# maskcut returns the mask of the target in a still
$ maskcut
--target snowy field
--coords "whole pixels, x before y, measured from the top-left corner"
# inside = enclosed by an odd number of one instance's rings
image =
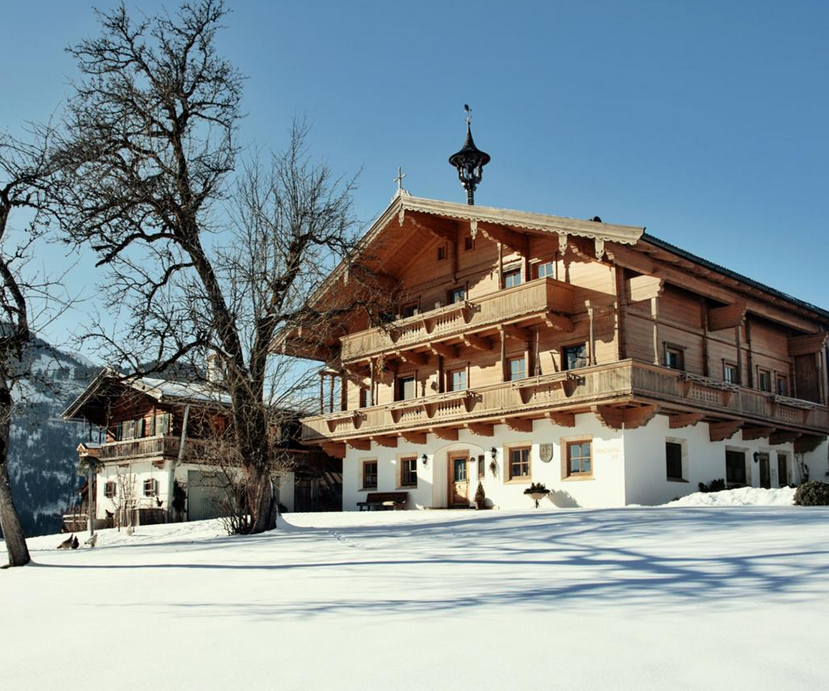
[[[57,535],[29,540],[36,566],[0,571],[0,671],[4,689],[290,689],[628,689],[638,691],[676,689],[829,689],[826,640],[829,629],[829,509],[786,507],[689,507],[507,512],[442,511],[288,515],[272,535],[227,538],[215,522],[142,527],[132,537],[104,530],[97,548],[56,552]]]

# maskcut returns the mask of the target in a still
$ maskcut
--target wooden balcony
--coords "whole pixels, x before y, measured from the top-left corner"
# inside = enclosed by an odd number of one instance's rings
[[[109,462],[128,461],[146,459],[157,459],[161,460],[179,458],[180,437],[176,436],[160,436],[110,442],[101,446],[99,460],[103,462]],[[203,448],[204,441],[193,439],[187,439],[185,443],[185,456],[189,459],[197,455]]]
[[[454,339],[461,340],[462,335],[477,334],[486,330],[494,331],[498,324],[515,324],[530,320],[549,319],[552,326],[567,330],[571,329],[567,315],[573,314],[573,290],[570,285],[550,278],[540,278],[515,287],[497,292],[474,301],[466,301],[445,306],[392,322],[386,326],[369,329],[342,337],[342,362],[351,362],[395,351],[410,349],[432,343]]]
[[[825,435],[829,432],[829,408],[815,403],[782,397],[633,360],[618,362],[457,392],[429,396],[351,411],[303,418],[302,440],[307,443],[338,442],[360,440],[396,445],[395,438],[400,435],[416,438],[424,433],[469,428],[484,434],[491,434],[490,425],[503,423],[519,430],[531,429],[527,421],[548,416],[559,424],[572,425],[572,413],[593,411],[607,426],[633,428],[630,411],[648,414],[636,424],[647,421],[657,412],[669,414],[678,427],[704,420],[731,424],[732,434],[743,425],[755,430],[771,430],[775,433]]]

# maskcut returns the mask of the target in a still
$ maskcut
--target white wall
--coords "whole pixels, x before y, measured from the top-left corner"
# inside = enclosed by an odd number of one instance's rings
[[[777,469],[777,452],[788,452],[790,465],[794,458],[792,443],[770,446],[767,438],[745,441],[739,431],[730,439],[717,442],[710,442],[708,424],[704,423],[677,429],[670,429],[667,416],[657,415],[644,427],[625,431],[624,440],[626,495],[627,503],[651,505],[660,504],[697,491],[700,482],[708,484],[713,480],[726,477],[725,453],[727,449],[745,452],[748,485],[760,487],[759,464],[753,461],[753,453],[764,452],[769,453],[772,487],[778,486]],[[683,442],[685,455],[683,464],[685,483],[667,479],[665,441]]]
[[[360,489],[361,461],[374,459],[378,462],[378,491],[398,491],[399,459],[405,455],[427,456],[428,464],[418,461],[418,488],[401,488],[410,493],[407,508],[447,507],[448,459],[453,451],[467,451],[473,461],[481,454],[485,456],[483,483],[488,502],[500,509],[527,509],[532,507],[531,499],[523,494],[531,481],[544,483],[551,493],[542,505],[565,507],[612,507],[630,504],[660,504],[697,491],[699,484],[726,477],[725,453],[728,448],[745,454],[747,480],[751,486],[760,487],[759,464],[753,461],[754,452],[769,453],[772,488],[786,483],[777,476],[777,453],[788,453],[790,481],[799,481],[792,443],[770,446],[768,439],[744,440],[740,431],[729,440],[710,442],[707,422],[678,429],[670,429],[667,416],[658,415],[645,426],[634,430],[617,431],[603,427],[592,413],[576,415],[576,427],[570,428],[558,427],[546,419],[534,421],[532,433],[515,432],[503,425],[496,425],[493,437],[482,437],[462,429],[457,442],[448,442],[429,434],[425,445],[408,444],[401,439],[399,448],[373,447],[369,452],[349,449],[343,463],[343,510],[356,510],[358,501],[364,501],[368,492]],[[563,478],[561,458],[566,440],[589,437],[592,441],[593,474],[591,478]],[[507,450],[512,445],[531,445],[531,478],[521,482],[507,482]],[[665,441],[683,444],[683,482],[667,479]],[[806,457],[812,479],[825,479],[829,464],[829,444],[825,442]],[[469,499],[473,501],[478,482],[477,462],[470,465]],[[539,460],[539,445],[553,443],[553,459],[547,464]],[[496,450],[496,475],[490,471],[491,453],[493,446]]]
[[[533,433],[516,432],[503,425],[495,425],[493,437],[478,436],[466,430],[460,430],[458,442],[448,442],[429,434],[425,445],[408,444],[401,438],[397,449],[373,445],[370,451],[359,451],[349,448],[343,463],[343,510],[357,510],[357,502],[364,501],[369,491],[383,492],[404,490],[409,492],[408,508],[446,507],[448,500],[449,455],[455,451],[467,451],[474,462],[481,453],[485,458],[484,489],[490,502],[499,508],[526,509],[533,507],[532,499],[522,494],[531,482],[542,482],[553,492],[545,502],[563,507],[572,506],[598,507],[624,505],[623,443],[620,432],[603,428],[593,414],[577,415],[575,428],[556,427],[547,419],[534,421]],[[561,478],[561,444],[574,437],[593,438],[593,477],[588,479]],[[507,483],[507,449],[513,445],[531,445],[531,477],[524,481]],[[426,465],[418,461],[418,488],[399,488],[399,458],[414,454],[420,459],[425,452],[428,460]],[[376,460],[378,464],[378,485],[376,490],[362,490],[360,486],[363,460]],[[541,463],[539,456],[539,444],[553,443],[554,455],[550,463]],[[476,461],[470,465],[469,497],[472,502],[479,479]],[[496,476],[490,470],[492,447],[496,448]]]

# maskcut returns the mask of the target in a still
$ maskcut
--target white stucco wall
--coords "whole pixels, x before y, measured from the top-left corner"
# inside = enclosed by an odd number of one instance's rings
[[[570,428],[558,427],[546,419],[534,421],[532,433],[515,432],[503,425],[495,425],[493,437],[483,437],[461,429],[458,442],[448,442],[429,434],[425,445],[408,444],[401,438],[397,449],[373,445],[370,451],[348,450],[343,463],[343,510],[356,510],[358,501],[364,501],[369,491],[397,491],[403,489],[409,493],[408,509],[447,507],[449,455],[456,451],[466,451],[474,461],[481,454],[485,456],[483,484],[488,501],[498,509],[530,509],[533,503],[523,492],[531,481],[544,483],[551,493],[543,504],[563,507],[612,507],[630,504],[660,504],[697,491],[699,484],[726,477],[726,450],[742,451],[745,456],[747,481],[751,486],[760,487],[760,467],[753,459],[755,451],[769,454],[771,487],[801,480],[793,443],[771,446],[768,439],[744,440],[740,431],[729,440],[710,442],[707,422],[674,430],[670,428],[667,416],[658,415],[645,426],[634,430],[619,431],[604,428],[593,414],[576,415],[576,427]],[[589,478],[562,478],[562,452],[567,440],[592,439],[593,476]],[[531,477],[525,481],[508,482],[506,465],[509,446],[531,445]],[[829,443],[825,442],[804,457],[812,479],[825,480],[829,465]],[[667,479],[665,441],[680,443],[683,447],[683,482]],[[399,488],[399,459],[410,455],[418,456],[418,484],[416,488]],[[376,460],[378,464],[378,486],[376,490],[362,490],[360,485],[363,460]],[[473,501],[478,482],[478,463],[470,464],[469,499]],[[539,445],[553,443],[553,459],[547,464],[539,460]],[[789,478],[778,478],[778,453],[787,454]],[[490,471],[492,447],[496,449],[496,474]],[[420,459],[425,452],[428,460],[426,466]]]
[[[369,491],[383,492],[404,490],[410,493],[407,508],[426,508],[447,507],[448,501],[449,455],[457,451],[466,451],[474,462],[481,453],[485,457],[483,486],[489,501],[499,508],[519,509],[532,507],[532,500],[523,493],[531,482],[543,482],[552,492],[546,501],[562,507],[574,506],[595,507],[624,505],[623,443],[621,433],[603,428],[592,414],[577,415],[575,428],[558,427],[547,420],[535,420],[532,433],[515,432],[504,425],[495,425],[493,437],[480,436],[466,430],[460,430],[458,442],[449,442],[429,434],[425,445],[410,444],[401,438],[397,449],[373,445],[370,451],[360,451],[349,448],[343,463],[343,510],[357,510],[357,502],[364,501]],[[561,463],[562,443],[576,438],[591,438],[593,445],[593,477],[589,479],[562,478]],[[531,446],[531,478],[507,483],[507,451],[510,446]],[[416,488],[399,488],[400,458],[412,455],[418,456],[418,483]],[[378,464],[378,485],[376,490],[361,490],[362,461],[376,460]],[[469,499],[473,500],[479,479],[477,461],[470,464]],[[539,444],[552,443],[555,451],[550,463],[541,463],[539,456]],[[490,469],[492,447],[496,449],[496,475]],[[427,457],[427,465],[420,460],[424,453]]]
[[[777,467],[777,452],[787,453],[791,474],[794,456],[792,443],[770,446],[767,438],[745,441],[739,431],[730,439],[717,442],[710,442],[707,422],[673,430],[669,426],[669,417],[657,414],[645,427],[624,431],[625,478],[627,489],[627,503],[650,505],[666,503],[676,497],[696,492],[700,482],[708,484],[713,480],[726,477],[725,453],[727,449],[745,452],[747,480],[751,486],[760,487],[760,472],[758,463],[753,461],[753,453],[758,452],[769,453],[772,487],[779,486]],[[667,479],[666,455],[665,446],[666,441],[682,443],[684,448],[683,459],[684,483]]]

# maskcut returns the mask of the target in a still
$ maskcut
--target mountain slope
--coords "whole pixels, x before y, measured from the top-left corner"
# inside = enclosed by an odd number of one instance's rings
[[[87,437],[88,431],[81,425],[62,421],[59,414],[75,399],[101,369],[81,356],[62,351],[37,338],[27,352],[35,377],[17,385],[12,393],[17,404],[12,419],[9,455],[9,470],[15,502],[26,536],[54,533],[60,528],[62,511],[67,505],[75,502],[77,489],[84,480],[77,475],[77,444]]]

